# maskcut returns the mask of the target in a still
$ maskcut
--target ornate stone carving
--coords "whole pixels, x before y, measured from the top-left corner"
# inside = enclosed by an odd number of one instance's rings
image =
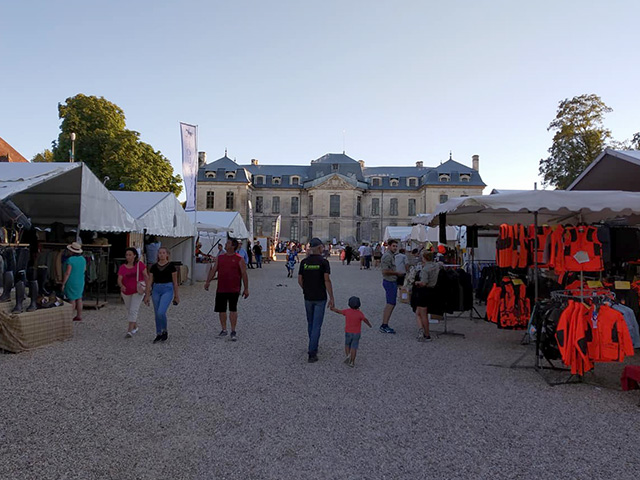
[[[334,174],[324,182],[314,188],[341,190],[355,190],[356,188],[351,184],[346,181],[336,174]]]

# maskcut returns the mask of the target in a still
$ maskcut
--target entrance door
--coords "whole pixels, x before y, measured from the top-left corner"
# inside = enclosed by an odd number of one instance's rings
[[[339,242],[340,240],[340,223],[338,222],[333,222],[329,224],[329,241],[332,242],[334,241]]]

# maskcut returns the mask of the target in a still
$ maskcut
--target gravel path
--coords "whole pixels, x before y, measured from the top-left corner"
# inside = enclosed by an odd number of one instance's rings
[[[332,260],[334,287],[339,307],[345,308],[349,295],[360,295],[364,311],[376,328],[364,329],[355,370],[343,365],[343,317],[326,312],[318,364],[306,364],[306,327],[302,298],[296,279],[287,279],[283,262],[272,263],[261,270],[250,270],[251,298],[241,301],[237,343],[213,339],[220,326],[212,314],[213,293],[204,291],[201,284],[181,289],[182,304],[169,310],[169,342],[152,346],[154,331],[151,309],[141,308],[141,331],[134,339],[125,340],[124,307],[114,301],[100,311],[86,311],[83,324],[74,325],[74,339],[20,355],[0,355],[0,479],[157,479],[264,478],[305,479],[382,478],[494,478],[636,478],[640,462],[636,453],[640,442],[638,392],[624,392],[585,384],[550,387],[532,370],[494,367],[487,364],[508,366],[525,353],[521,365],[532,363],[532,348],[518,345],[523,333],[500,331],[491,325],[462,318],[450,321],[450,327],[467,334],[466,339],[443,337],[425,345],[416,342],[413,316],[408,305],[399,305],[391,321],[397,336],[377,333],[384,298],[379,271],[360,271],[357,265],[345,266]],[[619,386],[620,365],[597,366],[598,381]]]

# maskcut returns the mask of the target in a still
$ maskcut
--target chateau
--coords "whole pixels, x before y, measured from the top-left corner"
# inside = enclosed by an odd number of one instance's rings
[[[305,242],[314,236],[328,242],[333,240],[349,242],[380,241],[387,226],[411,225],[412,216],[433,211],[436,206],[454,197],[481,195],[485,186],[479,174],[479,156],[472,156],[472,167],[468,167],[451,159],[434,167],[424,166],[422,161],[413,166],[367,167],[362,160],[357,161],[344,154],[327,154],[306,165],[262,165],[254,158],[249,165],[240,165],[226,156],[206,164],[206,154],[200,152],[197,188],[197,210],[239,211],[249,229],[249,200],[253,208],[254,236],[273,236],[277,217],[281,215],[281,239]]]

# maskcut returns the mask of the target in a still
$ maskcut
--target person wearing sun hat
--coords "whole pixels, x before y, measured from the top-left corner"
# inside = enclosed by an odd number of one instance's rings
[[[78,321],[82,321],[82,298],[85,282],[86,261],[82,255],[83,251],[81,245],[77,242],[73,242],[66,246],[71,255],[65,260],[64,273],[64,277],[62,287],[65,296],[71,303],[77,313],[73,320]]]

